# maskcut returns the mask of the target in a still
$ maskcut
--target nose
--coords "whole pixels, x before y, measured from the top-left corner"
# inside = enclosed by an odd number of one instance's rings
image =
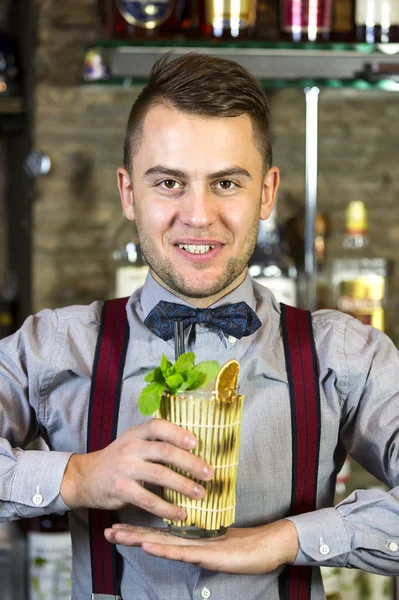
[[[180,219],[184,224],[194,228],[205,228],[215,222],[217,214],[217,199],[213,197],[213,195],[210,190],[202,188],[188,190],[184,196],[180,211]]]

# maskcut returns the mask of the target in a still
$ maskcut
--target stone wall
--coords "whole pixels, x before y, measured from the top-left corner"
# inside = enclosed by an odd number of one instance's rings
[[[34,231],[34,309],[86,302],[112,295],[110,262],[111,240],[122,215],[117,191],[115,170],[121,162],[124,129],[130,107],[139,90],[132,88],[84,85],[80,83],[84,46],[101,36],[96,0],[69,0],[68,4],[53,0],[39,0],[39,43],[37,57],[36,146],[51,156],[53,167],[48,177],[38,181]],[[373,253],[396,260],[391,295],[399,309],[398,247],[399,239],[399,172],[397,168],[398,149],[399,95],[382,91],[322,90],[319,101],[319,207],[330,214],[334,234],[330,241],[330,254],[334,256],[344,224],[344,209],[349,199],[363,200],[368,208]],[[270,91],[275,163],[281,168],[282,184],[279,199],[279,220],[294,214],[304,203],[305,112],[304,92],[297,88]]]

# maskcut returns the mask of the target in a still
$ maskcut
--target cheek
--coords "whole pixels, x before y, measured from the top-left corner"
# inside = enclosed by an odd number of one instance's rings
[[[223,218],[224,222],[229,229],[237,235],[238,234],[245,237],[249,229],[251,229],[254,219],[253,209],[249,208],[248,203],[236,203],[238,204],[228,206],[228,210],[224,210]]]
[[[142,223],[145,228],[148,235],[152,236],[155,234],[162,235],[167,232],[173,223],[175,216],[175,211],[171,203],[160,201],[153,198],[146,204],[146,208],[142,213]]]

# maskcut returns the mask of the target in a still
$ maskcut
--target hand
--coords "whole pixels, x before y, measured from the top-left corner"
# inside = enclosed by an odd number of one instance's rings
[[[117,510],[129,504],[135,505],[155,515],[175,521],[183,520],[187,517],[184,510],[165,501],[158,496],[145,489],[144,484],[149,483],[175,490],[193,499],[201,499],[205,493],[204,487],[163,465],[170,464],[200,480],[210,480],[213,476],[213,469],[204,461],[190,452],[196,445],[196,437],[183,428],[164,420],[152,419],[127,431],[104,449],[93,453],[72,455],[64,474],[61,489],[61,495],[64,501],[71,509],[81,507]]]
[[[298,538],[294,524],[290,521],[283,519],[267,525],[257,527],[240,529],[230,528],[225,535],[219,538],[197,540],[182,538],[166,533],[166,529],[151,529],[119,524],[105,530],[105,538],[112,543],[128,546],[141,546],[146,553],[158,557],[190,563],[206,569],[228,573],[251,575],[271,572],[283,564],[291,563],[295,560],[299,547]]]

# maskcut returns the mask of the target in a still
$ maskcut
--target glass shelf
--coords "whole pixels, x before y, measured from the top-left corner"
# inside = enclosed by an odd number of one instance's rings
[[[399,92],[399,81],[383,80],[374,83],[359,79],[349,80],[325,79],[303,79],[293,80],[271,79],[269,80],[260,80],[261,86],[267,89],[299,88],[304,89],[308,87],[317,87],[321,89],[347,89],[370,90],[377,90]],[[121,87],[144,86],[147,82],[147,78],[123,77],[114,77],[114,78],[91,80],[84,80],[81,85],[88,86],[110,86]]]
[[[234,43],[209,40],[175,40],[134,42],[114,40],[100,40],[86,49],[86,61],[90,55],[94,56],[97,63],[106,66],[110,74],[110,79],[84,78],[85,83],[120,85],[139,85],[144,84],[155,61],[171,49],[176,57],[192,52],[197,52],[234,60],[249,70],[265,87],[272,88],[295,87],[306,87],[372,89],[391,91],[399,91],[399,45],[387,44],[379,45],[339,43],[309,44],[296,44],[285,42],[268,43],[257,41]],[[381,66],[386,74],[381,78],[379,71]],[[396,49],[398,54],[391,54]]]
[[[299,50],[316,51],[322,50],[333,52],[340,52],[344,51],[368,54],[375,52],[390,54],[396,49],[399,62],[399,44],[375,44],[340,42],[316,43],[295,43],[287,41],[269,42],[259,40],[243,41],[237,42],[231,41],[198,39],[174,38],[172,39],[141,41],[117,40],[100,39],[89,47],[112,48],[137,47],[146,48],[156,47],[161,48],[196,48],[247,50],[251,49],[264,50],[291,50],[295,52]],[[382,47],[386,48],[385,52],[380,51]]]

